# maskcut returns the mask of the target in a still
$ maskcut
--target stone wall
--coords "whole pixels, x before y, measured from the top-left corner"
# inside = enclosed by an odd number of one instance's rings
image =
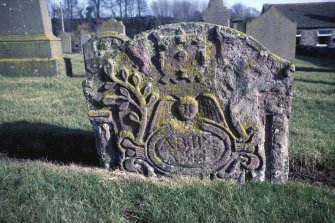
[[[291,61],[295,60],[296,36],[297,24],[293,22],[283,15],[273,6],[260,16],[256,18],[251,21],[247,22],[246,29],[246,33],[254,37],[255,38],[272,52],[281,57]]]
[[[301,31],[300,44],[298,45],[305,46],[317,46],[318,42],[318,30],[320,29],[298,29]],[[329,47],[335,47],[335,29],[333,28],[329,28],[329,30],[332,30],[332,35],[330,39],[331,39]]]
[[[307,46],[316,46],[318,38],[317,40],[317,30],[301,30],[301,32],[300,45]]]

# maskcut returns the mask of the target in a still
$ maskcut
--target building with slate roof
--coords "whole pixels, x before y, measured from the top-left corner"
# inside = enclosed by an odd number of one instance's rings
[[[322,3],[309,3],[287,4],[264,4],[263,7],[262,14],[268,10],[274,5],[280,12],[291,20],[297,23],[296,44],[298,46],[326,47],[335,47],[335,2],[326,2]]]

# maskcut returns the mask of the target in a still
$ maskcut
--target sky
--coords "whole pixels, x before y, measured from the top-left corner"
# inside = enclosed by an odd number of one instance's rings
[[[325,0],[242,0],[223,0],[226,6],[227,5],[229,7],[236,3],[242,3],[247,6],[250,7],[256,8],[259,11],[261,11],[264,3],[276,4],[291,3],[298,3],[317,2],[325,2]],[[90,0],[78,0],[81,2],[87,3]],[[198,0],[198,2],[202,1],[207,3],[208,5],[209,0]],[[152,0],[147,0],[149,6]]]
[[[260,11],[262,10],[262,7],[264,3],[276,4],[293,3],[298,3],[317,2],[325,2],[325,0],[264,0],[243,0],[245,1],[237,0],[224,0],[225,4],[229,7],[234,4],[243,2],[242,3],[249,7],[253,7]],[[208,3],[208,0],[207,1]]]

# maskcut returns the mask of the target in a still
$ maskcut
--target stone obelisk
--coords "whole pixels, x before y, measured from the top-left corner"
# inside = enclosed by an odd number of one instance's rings
[[[7,76],[53,76],[61,74],[65,74],[65,69],[64,60],[62,56],[62,49],[61,40],[55,37],[52,33],[51,19],[48,15],[47,4],[47,0],[0,0],[0,75]]]
[[[207,8],[202,17],[203,17],[204,22],[208,23],[217,24],[215,25],[229,26],[229,13],[227,9],[224,5],[224,4],[223,0],[210,0]]]

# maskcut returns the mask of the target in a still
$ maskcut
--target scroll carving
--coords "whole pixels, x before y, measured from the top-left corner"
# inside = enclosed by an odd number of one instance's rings
[[[206,24],[187,24],[172,25],[140,35],[133,40],[122,45],[117,49],[118,53],[111,55],[104,63],[99,71],[83,83],[84,91],[90,107],[90,118],[97,130],[97,139],[100,143],[97,147],[103,166],[151,176],[164,175],[186,175],[233,179],[243,182],[250,179],[264,179],[266,158],[264,150],[264,128],[262,121],[267,108],[264,104],[260,103],[259,96],[265,88],[282,87],[283,91],[290,91],[286,84],[270,80],[266,87],[251,77],[256,76],[254,67],[248,65],[251,56],[267,69],[258,75],[268,79],[267,72],[291,69],[285,61],[278,64],[268,61],[276,61],[270,56],[266,59],[253,52],[256,50],[250,46],[248,37],[237,35],[232,29]],[[246,55],[233,56],[230,51],[242,50]]]

